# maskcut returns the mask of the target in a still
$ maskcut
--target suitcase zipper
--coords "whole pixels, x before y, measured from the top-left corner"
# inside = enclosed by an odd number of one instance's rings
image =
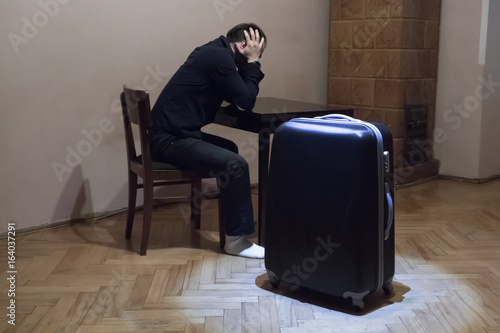
[[[377,164],[379,180],[378,181],[378,204],[379,210],[378,219],[379,229],[378,241],[379,245],[378,254],[379,259],[378,272],[379,279],[378,280],[377,290],[381,289],[384,282],[384,244],[385,236],[384,229],[385,231],[384,210],[381,208],[384,207],[385,188],[384,183],[384,173],[389,164],[386,160],[388,161],[389,153],[383,150],[383,138],[381,133],[377,127],[370,123],[360,121],[360,124],[371,130],[375,135],[377,139],[377,153],[378,159]]]

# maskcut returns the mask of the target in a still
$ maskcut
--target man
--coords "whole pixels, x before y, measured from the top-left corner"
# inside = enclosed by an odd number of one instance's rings
[[[224,100],[246,110],[252,109],[259,91],[259,83],[264,77],[258,61],[262,54],[266,45],[266,36],[257,25],[251,23],[234,26],[227,34],[195,49],[169,81],[161,93],[152,110],[151,146],[153,159],[177,165],[184,168],[201,171],[208,175],[217,177],[221,197],[221,210],[225,223],[226,244],[224,248],[226,253],[250,258],[264,258],[264,248],[251,242],[245,236],[255,232],[250,188],[249,169],[247,162],[239,155],[237,146],[231,141],[201,132],[202,127],[211,123]]]

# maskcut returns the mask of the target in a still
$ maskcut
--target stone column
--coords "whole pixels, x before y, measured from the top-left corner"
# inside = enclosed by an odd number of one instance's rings
[[[440,0],[330,0],[330,25],[328,103],[333,106],[349,106],[355,109],[355,117],[368,121],[376,121],[384,123],[391,129],[394,139],[395,180],[397,185],[408,184],[435,177],[438,173],[438,164],[432,155],[432,138],[434,123],[440,8]],[[427,108],[427,137],[421,149],[426,156],[426,162],[410,161],[403,155],[403,142],[406,127],[405,108],[420,106]]]

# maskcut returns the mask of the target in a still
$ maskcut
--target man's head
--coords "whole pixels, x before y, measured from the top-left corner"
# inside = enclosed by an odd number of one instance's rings
[[[259,31],[260,37],[264,37],[265,41],[264,42],[264,49],[267,44],[267,37],[260,27],[257,25],[253,23],[242,23],[237,25],[228,31],[226,36],[228,40],[232,43],[244,41],[245,39],[244,31],[245,31],[249,32],[249,28],[251,28]]]
[[[260,27],[253,23],[243,23],[237,25],[228,31],[226,37],[232,45],[236,45],[236,48],[234,48],[237,58],[242,58],[241,49],[245,46],[246,40],[245,32],[250,35],[251,29],[257,34],[257,30],[260,38],[264,42],[261,49],[260,56],[261,56],[267,44],[267,37]]]

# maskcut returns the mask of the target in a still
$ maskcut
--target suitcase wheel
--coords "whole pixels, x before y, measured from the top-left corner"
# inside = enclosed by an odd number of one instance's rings
[[[364,299],[369,293],[369,291],[366,291],[361,293],[349,292],[345,292],[342,296],[346,299],[351,299],[352,301],[352,305],[355,311],[360,312],[364,307]]]
[[[385,295],[392,295],[393,291],[393,286],[391,282],[387,282],[389,283],[384,284],[382,288],[383,292],[384,290]]]
[[[269,270],[267,272],[268,278],[270,282],[272,287],[274,288],[278,288],[280,281],[274,272],[273,272]]]

